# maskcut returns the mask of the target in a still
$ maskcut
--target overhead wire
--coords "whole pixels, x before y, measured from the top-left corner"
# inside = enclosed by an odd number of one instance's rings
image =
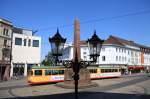
[[[98,22],[104,20],[111,20],[125,17],[137,15],[143,14],[147,14],[150,13],[150,10],[146,10],[144,11],[140,11],[132,13],[125,14],[116,16],[108,17],[101,18],[90,20],[84,21],[80,21],[80,25],[81,24],[93,23]],[[40,28],[35,30],[35,33],[39,31],[51,30],[52,29],[61,28],[70,27],[74,25],[72,24],[64,24],[66,25],[54,26],[50,27]]]

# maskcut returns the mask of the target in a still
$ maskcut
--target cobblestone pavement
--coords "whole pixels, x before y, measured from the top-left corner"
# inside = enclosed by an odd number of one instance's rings
[[[150,99],[150,85],[149,87],[150,81],[150,77],[149,77],[142,75],[135,75],[133,76],[124,76],[120,78],[107,79],[95,80],[92,81],[96,83],[100,86],[96,87],[81,89],[79,89],[79,99],[91,99],[93,96],[94,98],[95,99],[110,99],[111,96],[111,99]],[[55,84],[40,85],[36,86],[29,86],[25,78],[20,80],[12,80],[0,83],[0,98],[29,98],[33,99],[36,98],[40,98],[59,99],[57,98],[64,99],[69,99],[73,98],[74,93],[74,89],[66,89],[55,86]]]

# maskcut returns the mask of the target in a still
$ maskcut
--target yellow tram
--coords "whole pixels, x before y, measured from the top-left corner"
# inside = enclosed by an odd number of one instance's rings
[[[33,66],[29,72],[28,79],[29,84],[39,84],[46,83],[55,82],[59,82],[64,81],[64,72],[65,68],[63,67],[57,67],[43,66],[37,67],[39,66]],[[121,75],[121,72],[119,68],[109,67],[88,67],[90,74],[91,79],[107,78],[118,77],[122,76]]]

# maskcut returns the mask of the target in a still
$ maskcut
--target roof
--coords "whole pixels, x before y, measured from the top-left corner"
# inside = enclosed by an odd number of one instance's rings
[[[22,33],[22,29],[21,28],[13,27],[13,33],[23,34]]]
[[[123,46],[127,45],[136,47],[143,48],[150,49],[150,47],[136,43],[133,41],[129,40],[125,40],[125,39],[114,36],[110,35],[112,36],[108,36],[110,37],[103,43],[106,44],[114,44]]]
[[[137,47],[141,49],[143,49],[146,50],[144,49],[148,50],[149,53],[150,51],[150,47],[140,44],[136,43],[135,42],[131,40],[127,40],[122,38],[110,35],[108,39],[104,41],[103,45],[104,43],[104,45],[107,44],[111,44],[123,46],[129,45],[130,46]],[[87,45],[87,44],[86,40],[82,40],[81,42],[80,40],[80,45]],[[72,45],[73,45],[73,44],[72,43]]]
[[[33,35],[33,31],[32,30],[23,28],[13,27],[12,32],[13,30],[13,33],[21,34],[30,35],[32,36]]]
[[[0,17],[0,22],[11,26],[13,25],[12,22],[9,21],[5,19],[1,18]]]

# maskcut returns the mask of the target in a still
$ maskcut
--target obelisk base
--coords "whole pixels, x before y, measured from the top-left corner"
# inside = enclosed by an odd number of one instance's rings
[[[99,85],[93,82],[91,82],[90,75],[90,73],[88,69],[86,68],[81,68],[79,72],[79,76],[78,87],[79,89],[82,88],[96,87]],[[74,81],[73,77],[74,73],[72,69],[73,68],[67,68],[65,71],[64,75],[65,79],[64,77],[64,82],[63,82],[58,83],[55,85],[63,88],[74,88],[75,87],[74,82]]]

